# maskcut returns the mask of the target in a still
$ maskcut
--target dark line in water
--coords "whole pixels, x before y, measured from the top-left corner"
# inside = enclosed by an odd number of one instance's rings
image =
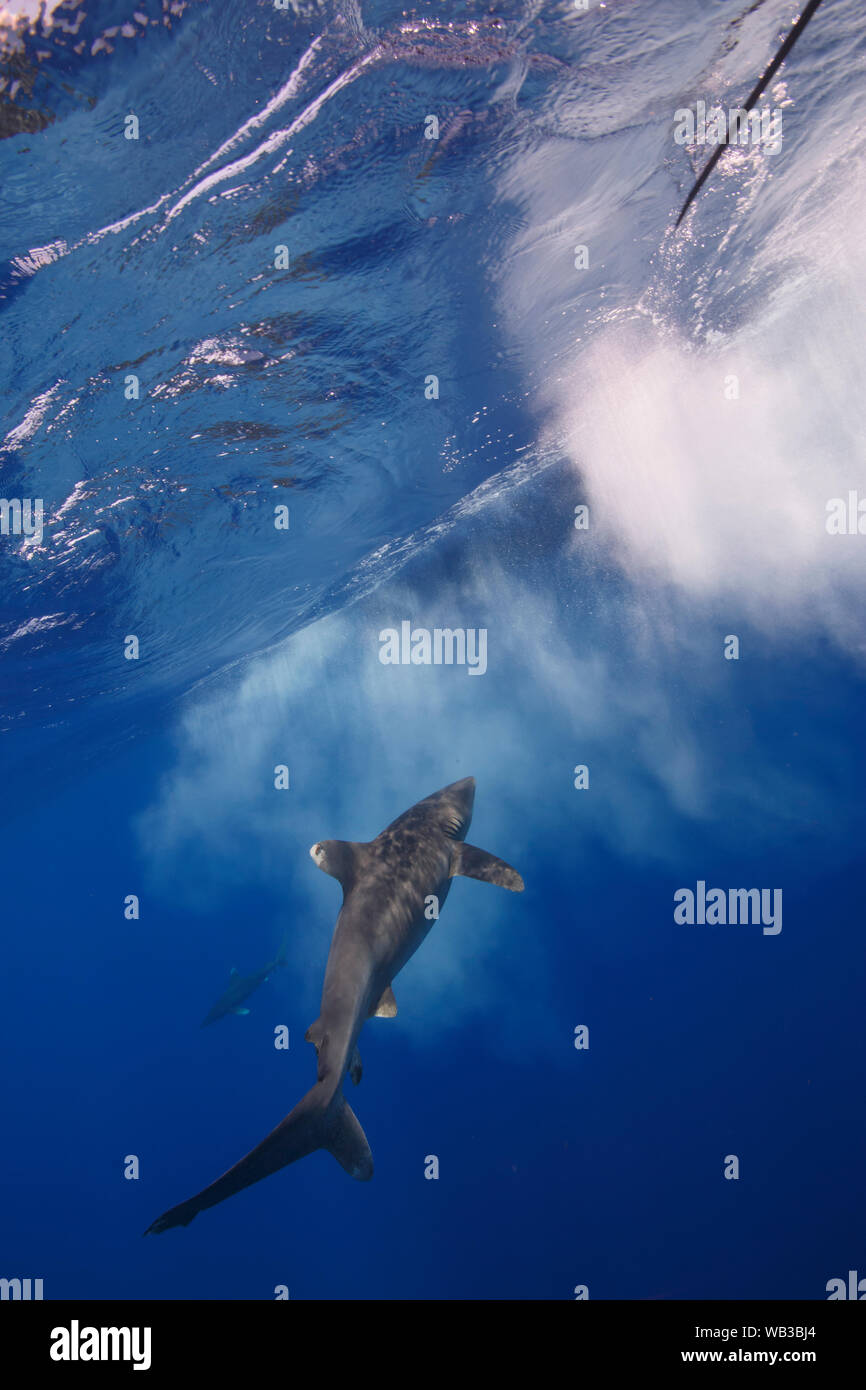
[[[752,109],[808,24],[823,0],[809,0],[808,4],[792,28],[767,69],[753,89],[742,108],[748,112]],[[725,141],[717,147],[704,169],[694,184],[679,214],[675,227],[679,226],[691,204],[730,142],[730,129]]]

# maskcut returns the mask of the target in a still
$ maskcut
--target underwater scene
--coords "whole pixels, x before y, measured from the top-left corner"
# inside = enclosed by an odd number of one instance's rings
[[[866,1297],[863,910],[866,515],[866,14],[854,0],[81,0],[4,4],[0,12],[0,746],[4,851],[0,1292],[6,1298],[149,1300],[817,1300]]]

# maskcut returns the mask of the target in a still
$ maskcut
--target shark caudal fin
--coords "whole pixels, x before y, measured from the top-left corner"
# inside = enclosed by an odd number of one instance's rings
[[[157,1234],[176,1226],[188,1226],[202,1208],[194,1197],[170,1209],[164,1213],[148,1227],[144,1234]]]
[[[525,885],[519,873],[504,861],[476,847],[463,843],[458,843],[452,856],[451,876],[465,876],[506,888],[514,892],[522,892]]]
[[[347,1173],[353,1178],[359,1181],[369,1181],[373,1174],[373,1161],[370,1147],[360,1123],[348,1103],[340,1096],[329,1138],[325,1146]]]
[[[247,1187],[319,1149],[327,1149],[350,1176],[362,1182],[372,1178],[373,1162],[369,1145],[358,1120],[341,1094],[335,1095],[318,1082],[281,1123],[261,1143],[218,1179],[193,1197],[163,1213],[144,1234],[158,1234],[176,1226],[187,1226],[199,1212],[217,1204]]]

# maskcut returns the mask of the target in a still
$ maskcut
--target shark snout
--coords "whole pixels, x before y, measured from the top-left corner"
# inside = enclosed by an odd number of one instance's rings
[[[471,813],[474,803],[476,785],[474,777],[468,777],[447,786],[444,790],[446,796],[463,811]]]
[[[471,807],[474,802],[474,798],[476,785],[475,778],[470,776],[450,784],[443,790],[447,793],[461,798]]]

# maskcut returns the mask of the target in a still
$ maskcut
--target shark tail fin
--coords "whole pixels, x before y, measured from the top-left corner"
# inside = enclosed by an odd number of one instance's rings
[[[173,1227],[188,1225],[198,1213],[221,1202],[236,1193],[319,1149],[329,1150],[348,1174],[361,1182],[372,1178],[373,1162],[369,1145],[358,1120],[344,1098],[318,1083],[302,1099],[282,1122],[259,1144],[223,1175],[193,1197],[162,1214],[144,1234],[159,1234]]]
[[[456,847],[452,857],[451,876],[465,876],[506,888],[513,892],[523,892],[524,883],[519,873],[504,861],[476,847],[461,842]]]
[[[360,1123],[348,1103],[341,1097],[333,1116],[328,1138],[324,1145],[349,1175],[359,1181],[369,1181],[373,1174],[373,1160],[369,1144]]]
[[[158,1234],[168,1229],[178,1226],[188,1226],[202,1208],[196,1196],[168,1210],[154,1222],[143,1234]]]

